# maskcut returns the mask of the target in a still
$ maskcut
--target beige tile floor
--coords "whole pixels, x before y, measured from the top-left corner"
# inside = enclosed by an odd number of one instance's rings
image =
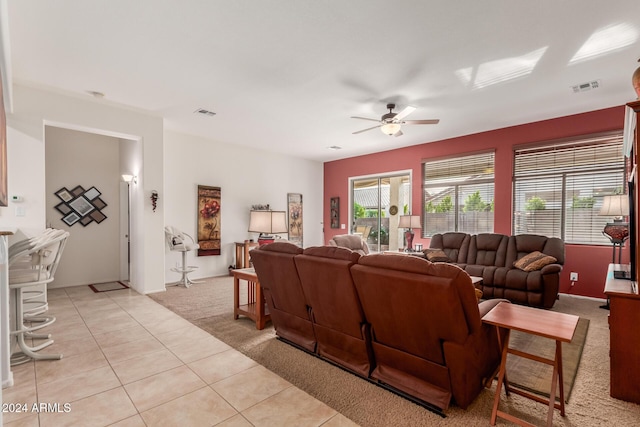
[[[95,293],[87,286],[53,290],[49,292],[50,311],[58,320],[46,329],[56,342],[42,352],[63,353],[64,357],[58,361],[36,361],[13,367],[15,385],[2,391],[3,402],[26,404],[26,412],[3,413],[3,426],[132,426],[322,426],[326,427],[355,426],[353,422],[235,350],[147,297],[130,290],[124,290]],[[58,403],[59,411],[32,411],[34,403],[47,404],[53,410]]]

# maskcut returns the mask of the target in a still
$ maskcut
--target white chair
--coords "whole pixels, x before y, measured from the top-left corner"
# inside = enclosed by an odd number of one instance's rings
[[[15,247],[9,260],[9,288],[12,292],[14,307],[14,328],[10,335],[15,336],[20,351],[11,355],[11,364],[15,365],[27,362],[32,359],[41,360],[58,360],[62,358],[62,354],[42,354],[36,353],[54,343],[49,334],[40,335],[32,333],[51,324],[56,320],[54,316],[39,316],[47,311],[48,305],[47,301],[34,301],[44,296],[46,290],[38,290],[37,288],[52,282],[64,248],[69,233],[62,230],[55,230],[26,243]],[[43,343],[32,347],[26,343],[25,338],[36,339],[48,339]]]
[[[181,267],[171,268],[171,271],[183,274],[181,280],[170,285],[183,285],[184,287],[188,287],[192,284],[199,283],[199,282],[190,280],[187,275],[199,267],[195,266],[188,266],[186,259],[187,252],[199,249],[199,246],[191,236],[181,231],[174,227],[166,226],[165,229],[165,237],[171,251],[177,251],[182,253],[182,263]]]

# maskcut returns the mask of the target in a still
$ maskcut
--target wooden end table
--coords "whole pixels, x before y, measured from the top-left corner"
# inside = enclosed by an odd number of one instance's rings
[[[243,315],[255,321],[257,330],[264,329],[266,322],[272,319],[266,306],[265,301],[257,275],[254,268],[245,268],[243,269],[236,269],[232,271],[234,279],[234,319],[238,319],[239,315]],[[241,279],[247,281],[247,303],[240,306],[239,288]]]
[[[503,383],[507,394],[511,392],[548,405],[547,426],[551,426],[553,418],[553,409],[560,409],[561,416],[565,416],[565,405],[563,379],[561,343],[572,341],[578,321],[578,316],[539,309],[501,302],[482,318],[483,322],[496,326],[499,342],[501,346],[502,355],[491,418],[491,426],[495,425],[498,416],[522,426],[530,426],[531,424],[499,410],[500,394]],[[507,353],[554,366],[549,400],[525,391],[516,388],[508,383],[506,374]],[[555,358],[552,360],[518,350],[509,348],[509,337],[511,329],[552,339],[556,341]],[[500,328],[506,330],[504,342],[500,341]],[[558,385],[560,402],[555,404],[556,389]]]

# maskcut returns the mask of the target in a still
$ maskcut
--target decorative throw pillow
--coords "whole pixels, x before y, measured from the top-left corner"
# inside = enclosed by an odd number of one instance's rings
[[[424,251],[427,259],[432,262],[450,262],[450,260],[444,251],[439,249],[428,249]]]
[[[545,266],[557,262],[556,258],[545,254],[538,251],[534,251],[527,255],[514,262],[513,266],[524,271],[529,272],[539,270]]]

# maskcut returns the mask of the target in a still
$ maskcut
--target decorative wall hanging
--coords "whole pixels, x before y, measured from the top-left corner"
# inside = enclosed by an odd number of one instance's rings
[[[287,196],[289,241],[296,244],[301,247],[303,247],[303,213],[302,194],[296,193],[288,193]]]
[[[59,211],[63,216],[62,221],[69,226],[71,226],[78,222],[84,226],[86,226],[92,222],[100,223],[107,218],[101,210],[108,205],[100,198],[101,192],[93,186],[88,191],[78,185],[73,190],[69,190],[65,187],[58,190],[55,194],[62,202],[55,206],[55,209]]]
[[[153,212],[155,212],[157,208],[158,193],[156,190],[152,190],[151,193],[150,198]]]
[[[334,229],[340,228],[339,209],[339,197],[334,197],[330,199],[330,226],[333,230]]]
[[[197,239],[200,246],[198,252],[198,256],[220,255],[221,241],[220,233],[221,229],[221,187],[198,186],[198,199],[197,203],[198,219],[198,228]]]

